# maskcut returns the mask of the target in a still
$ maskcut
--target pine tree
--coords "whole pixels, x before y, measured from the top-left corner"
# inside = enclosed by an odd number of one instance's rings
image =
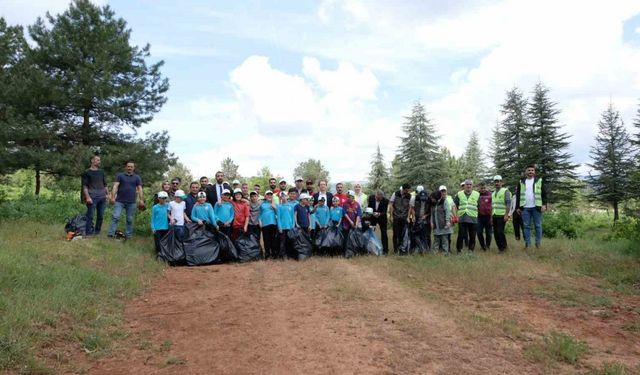
[[[383,156],[381,152],[379,144],[378,143],[376,151],[372,156],[373,158],[371,162],[371,169],[369,175],[368,191],[371,193],[375,193],[378,189],[384,190],[389,183],[389,172],[384,162]]]
[[[444,171],[445,171],[444,160],[440,152],[438,141],[440,137],[436,132],[434,126],[428,118],[424,107],[418,102],[413,107],[411,116],[405,117],[406,121],[402,128],[405,134],[401,139],[401,143],[399,147],[397,156],[398,162],[397,175],[393,175],[400,183],[408,183],[414,186],[419,185],[434,186],[444,180],[445,176]]]
[[[224,174],[225,179],[229,182],[231,182],[236,179],[240,180],[242,177],[238,171],[239,167],[230,157],[226,157],[221,163],[221,170]]]
[[[636,116],[633,123],[635,130],[630,140],[632,147],[632,152],[634,156],[634,162],[630,179],[630,186],[629,188],[631,197],[638,199],[640,198],[640,104],[637,111]]]
[[[523,139],[525,131],[528,127],[527,118],[527,100],[519,89],[514,87],[507,92],[506,99],[501,108],[502,119],[493,131],[492,148],[492,156],[495,173],[501,175],[505,184],[515,185],[521,176],[527,164],[528,164],[524,157],[524,148]]]
[[[483,158],[483,153],[480,146],[477,131],[472,131],[470,138],[466,147],[464,156],[462,157],[463,171],[465,179],[470,178],[476,183],[480,182],[486,178],[486,167]]]
[[[608,107],[603,113],[598,125],[600,130],[595,139],[596,143],[591,149],[590,153],[593,163],[587,164],[598,173],[589,177],[589,181],[593,189],[592,198],[603,203],[612,205],[614,210],[614,221],[619,220],[619,204],[629,197],[630,172],[633,166],[631,141],[618,111],[614,109],[611,102]]]
[[[447,178],[441,182],[446,185],[450,194],[455,194],[459,189],[460,183],[466,179],[464,170],[462,157],[459,158],[451,154],[451,152],[445,147],[443,147],[441,152],[446,164]]]
[[[578,185],[575,171],[576,165],[571,162],[572,155],[566,151],[568,147],[570,135],[561,132],[561,127],[558,123],[557,117],[560,111],[556,108],[556,104],[548,98],[549,89],[539,83],[534,87],[533,96],[527,109],[528,127],[524,135],[522,145],[522,163],[536,165],[536,175],[542,178],[547,192],[547,199],[549,203],[569,203],[575,196]]]

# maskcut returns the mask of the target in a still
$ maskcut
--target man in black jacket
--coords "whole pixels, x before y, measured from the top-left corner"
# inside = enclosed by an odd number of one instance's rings
[[[375,195],[371,195],[368,199],[368,207],[373,208],[374,212],[373,215],[374,219],[371,223],[379,226],[381,233],[381,240],[383,247],[383,254],[388,254],[387,214],[389,200],[385,198],[383,190],[377,190]]]
[[[318,204],[321,197],[325,197],[325,201],[328,202],[333,202],[333,194],[327,190],[327,181],[325,180],[320,180],[319,183],[318,188],[319,186],[319,191],[314,194],[313,195],[313,201],[314,206]]]
[[[225,189],[231,190],[229,184],[224,181],[224,172],[218,171],[215,175],[216,183],[208,186],[205,191],[207,196],[207,201],[213,206],[218,203],[222,200],[222,192]]]

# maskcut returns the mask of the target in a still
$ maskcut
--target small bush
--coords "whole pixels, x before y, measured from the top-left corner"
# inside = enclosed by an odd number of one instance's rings
[[[561,236],[572,239],[577,238],[580,225],[583,221],[583,217],[574,213],[563,209],[545,214],[543,218],[542,225],[543,236],[550,238],[554,238]]]
[[[575,364],[583,354],[587,352],[588,348],[586,344],[578,341],[574,338],[566,334],[555,331],[551,331],[543,337],[543,341],[532,345],[526,349],[526,353],[527,357],[536,362],[547,362],[558,361],[571,364]]]

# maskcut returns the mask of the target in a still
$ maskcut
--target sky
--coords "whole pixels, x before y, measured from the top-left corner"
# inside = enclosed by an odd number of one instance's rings
[[[215,174],[223,158],[230,157],[238,164],[241,175],[251,176],[267,165],[273,173],[291,179],[296,165],[309,158],[322,160],[333,182],[366,180],[377,144],[389,164],[399,146],[402,125],[417,100],[423,104],[444,145],[455,155],[461,155],[472,131],[478,131],[483,149],[488,153],[492,129],[500,118],[500,107],[507,91],[516,86],[528,95],[538,81],[550,88],[550,98],[556,102],[563,131],[571,135],[570,151],[581,175],[588,173],[589,154],[601,115],[610,102],[619,110],[629,131],[640,104],[640,1],[518,0],[490,1],[389,0],[245,1],[95,0],[96,4],[107,4],[131,27],[133,45],[151,44],[152,61],[164,60],[163,74],[171,80],[167,104],[139,132],[167,130],[171,136],[170,149],[196,176]],[[0,0],[0,14],[11,24],[29,25],[48,11],[56,15],[69,5],[67,0]]]

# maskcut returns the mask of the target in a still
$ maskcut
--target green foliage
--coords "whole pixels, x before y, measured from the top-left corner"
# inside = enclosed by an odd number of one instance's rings
[[[610,239],[625,239],[635,241],[640,241],[640,219],[626,216],[614,223],[611,233],[608,237]]]
[[[242,176],[238,172],[239,167],[230,157],[226,157],[221,163],[221,170],[224,174],[225,178],[225,181],[231,182],[236,179],[241,180]]]
[[[561,332],[551,331],[543,337],[542,342],[535,343],[527,348],[525,353],[528,358],[536,362],[544,362],[557,361],[574,364],[587,352],[588,346],[584,343],[578,341],[573,337]]]
[[[397,154],[397,167],[392,169],[395,181],[401,183],[407,183],[412,186],[421,185],[434,187],[446,179],[446,170],[445,161],[441,155],[438,143],[440,137],[437,133],[434,126],[428,118],[424,107],[418,102],[413,106],[411,115],[406,117],[403,127],[404,136],[400,137],[401,141]],[[400,185],[396,183],[393,187],[395,191],[395,185]]]
[[[549,212],[543,215],[542,226],[543,236],[550,238],[554,238],[561,236],[571,239],[574,239],[578,237],[578,230],[583,220],[582,216],[567,210],[558,210],[553,212]]]
[[[273,175],[269,167],[264,166],[260,171],[258,171],[256,175],[248,178],[249,190],[252,191],[255,184],[260,185],[260,193],[264,194],[265,191],[269,190],[269,181],[271,178],[275,178],[277,184],[282,177],[278,175]]]
[[[473,180],[475,184],[483,180],[487,177],[487,171],[482,150],[480,146],[477,132],[474,129],[471,134],[465,150],[464,156],[462,157],[463,167],[463,173],[466,180],[468,178]]]
[[[108,355],[113,340],[122,337],[122,325],[123,299],[131,298],[150,282],[151,276],[162,269],[162,264],[154,261],[153,239],[139,237],[125,243],[97,238],[87,241],[65,241],[62,228],[58,225],[45,224],[22,220],[10,221],[5,220],[0,225],[0,262],[2,270],[0,274],[0,366],[0,372],[22,371],[32,373],[52,373],[60,371],[59,364],[39,355],[39,348],[47,347],[47,353],[62,356],[70,344],[78,351],[85,350],[95,355]]]
[[[628,198],[631,190],[630,179],[630,174],[633,170],[633,157],[631,143],[623,122],[618,111],[615,110],[611,102],[608,107],[603,113],[599,125],[599,132],[596,137],[596,143],[591,149],[590,154],[593,162],[588,165],[598,173],[589,175],[589,181],[592,188],[591,198],[606,204],[612,205],[614,209],[614,221],[619,219],[619,204]]]
[[[628,374],[627,370],[623,364],[616,362],[605,362],[601,369],[595,370],[589,373],[589,375],[623,375]]]
[[[503,178],[504,185],[514,186],[521,177],[524,170],[528,162],[524,157],[525,149],[526,146],[524,142],[525,133],[528,127],[527,113],[526,112],[528,104],[527,100],[519,89],[515,87],[506,93],[506,99],[501,108],[501,112],[502,118],[493,131],[492,144],[492,155],[494,168],[496,174],[500,174]]]
[[[320,180],[325,180],[329,183],[329,172],[322,164],[320,160],[310,159],[306,160],[308,161],[301,162],[297,165],[293,172],[294,178],[298,176],[302,177],[305,181],[309,179],[313,180],[316,185]]]
[[[380,189],[384,191],[390,189],[389,182],[389,171],[385,164],[383,155],[380,150],[380,146],[378,143],[376,151],[373,155],[371,163],[370,162],[371,168],[368,179],[369,181],[367,188],[367,192],[370,194],[374,194],[378,190]]]
[[[181,178],[182,183],[180,187],[186,191],[190,190],[189,189],[189,185],[194,179],[192,174],[188,167],[181,162],[177,161],[174,165],[170,166],[168,170],[164,175],[165,180],[170,180],[176,177]]]

